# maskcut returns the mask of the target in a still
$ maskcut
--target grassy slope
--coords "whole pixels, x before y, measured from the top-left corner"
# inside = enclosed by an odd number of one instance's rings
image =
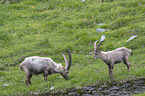
[[[112,2],[105,2],[101,3],[97,0],[86,0],[86,2],[82,2],[79,0],[51,0],[47,2],[35,2],[35,0],[28,1],[24,0],[20,2],[12,4],[0,4],[0,43],[0,85],[5,84],[9,84],[9,86],[4,87],[0,87],[0,94],[23,94],[31,91],[40,93],[47,92],[51,86],[55,86],[54,90],[61,89],[86,86],[90,84],[109,81],[107,64],[106,66],[99,58],[97,61],[92,60],[93,54],[88,54],[93,51],[93,44],[95,40],[99,39],[102,35],[106,35],[106,40],[102,43],[101,50],[106,51],[112,50],[119,47],[124,46],[128,48],[132,48],[134,55],[129,57],[132,67],[130,72],[126,71],[126,66],[122,63],[115,65],[114,72],[114,80],[118,81],[122,80],[131,79],[144,76],[145,52],[144,44],[145,38],[145,0],[115,0]],[[64,52],[66,48],[70,49],[72,52],[73,63],[69,74],[69,80],[65,80],[64,78],[59,78],[60,74],[56,74],[48,77],[48,82],[44,82],[43,75],[33,76],[32,79],[32,85],[28,87],[25,86],[25,73],[20,71],[18,67],[19,63],[14,63],[19,60],[24,56],[32,56],[34,55],[51,57],[55,62],[60,62],[64,65],[63,57],[59,54],[59,50]],[[98,28],[102,28],[109,29],[110,31],[101,33],[97,33],[96,30]],[[138,35],[137,38],[127,43],[126,40],[130,38],[133,35]],[[97,25],[100,23],[106,23],[106,25]]]

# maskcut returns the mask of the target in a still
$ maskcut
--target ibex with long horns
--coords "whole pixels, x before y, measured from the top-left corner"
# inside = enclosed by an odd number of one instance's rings
[[[68,50],[69,59],[69,63],[67,60],[65,56],[61,51],[62,56],[63,55],[65,62],[65,67],[61,65],[63,64],[59,63],[55,63],[51,58],[44,57],[34,56],[25,58],[25,60],[21,63],[19,67],[25,71],[26,75],[26,81],[25,79],[26,85],[31,84],[31,78],[33,74],[42,74],[40,73],[44,74],[44,78],[46,82],[47,78],[47,76],[55,73],[59,73],[66,79],[68,79],[68,73],[71,66],[71,62],[72,60],[70,51]]]
[[[131,66],[128,60],[128,58],[130,54],[133,55],[131,50],[124,47],[121,47],[111,51],[105,52],[100,51],[99,49],[100,45],[102,42],[102,41],[99,42],[97,46],[97,47],[96,49],[96,44],[98,40],[96,42],[95,40],[94,47],[94,55],[93,59],[95,60],[95,59],[99,58],[105,62],[108,66],[109,70],[109,75],[111,79],[113,76],[113,72],[114,64],[122,62],[127,66],[128,70],[129,72],[131,67]]]

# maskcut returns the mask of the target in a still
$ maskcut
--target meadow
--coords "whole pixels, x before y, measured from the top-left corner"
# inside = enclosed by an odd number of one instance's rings
[[[84,3],[80,0],[8,0],[10,2],[6,2],[6,0],[0,3],[0,85],[7,84],[9,86],[0,86],[0,95],[22,95],[30,93],[36,93],[41,94],[53,91],[61,91],[65,90],[69,88],[79,88],[94,84],[98,84],[112,81],[123,82],[127,80],[132,80],[136,78],[145,77],[145,10],[145,0],[113,0],[113,2],[104,2],[100,3],[99,0],[86,0]],[[48,76],[47,82],[45,82],[42,74],[32,77],[32,86],[25,86],[25,72],[19,69],[19,65],[25,57],[36,56],[50,57],[57,63],[62,63],[62,65],[66,65],[65,64],[63,57],[60,53],[60,51],[67,54],[66,49],[70,49],[72,56],[72,65],[69,74],[69,79],[65,80],[60,74],[56,74]],[[108,51],[113,50],[119,47],[126,47],[132,50],[134,56],[129,56],[129,60],[131,64],[131,70],[132,71],[128,72],[126,66],[122,63],[116,64],[114,67],[114,78],[112,79],[109,78],[108,67],[101,59],[93,60],[93,46],[95,41],[100,39],[102,35],[106,36],[105,42],[104,40],[101,45],[100,50],[104,51]],[[100,33],[96,32],[98,28],[107,29],[109,30]],[[127,41],[132,35],[137,35],[136,38],[128,42]],[[53,85],[54,89],[50,90]],[[100,25],[100,23],[104,23],[104,25]]]

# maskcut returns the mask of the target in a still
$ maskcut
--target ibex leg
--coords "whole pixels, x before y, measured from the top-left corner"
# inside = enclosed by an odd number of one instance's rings
[[[31,68],[27,68],[24,66],[23,68],[26,74],[26,80],[25,78],[26,85],[31,84],[31,79],[32,75],[30,69]]]
[[[128,62],[128,57],[125,57],[124,60],[124,64],[127,66],[128,70],[129,71],[130,71],[131,65],[129,61]]]
[[[31,84],[31,80],[32,74],[29,73],[31,72],[27,72],[26,75],[26,81],[25,79],[26,85]]]
[[[48,71],[44,71],[44,77],[45,81],[47,81]]]
[[[112,64],[108,66],[109,70],[109,77],[112,78],[113,78],[113,64]]]

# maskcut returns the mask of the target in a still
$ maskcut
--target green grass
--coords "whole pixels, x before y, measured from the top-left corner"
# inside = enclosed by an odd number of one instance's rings
[[[132,96],[144,96],[145,94],[144,92],[139,94],[135,94]]]
[[[124,81],[128,79],[131,79],[145,76],[144,68],[145,61],[144,57],[145,57],[145,18],[145,0],[115,0],[112,2],[106,2],[100,3],[99,0],[86,0],[86,2],[81,2],[81,0],[47,0],[49,1],[39,0],[17,0],[17,2],[12,2],[8,3],[4,2],[0,4],[0,58],[0,85],[7,84],[10,86],[0,87],[0,94],[4,95],[8,95],[25,94],[31,92],[36,92],[41,93],[48,92],[51,86],[55,86],[54,90],[64,90],[68,88],[73,88],[82,87],[93,84],[98,83],[96,84],[102,83],[107,81],[111,81],[109,78],[107,65],[99,59],[97,60],[93,60],[93,45],[95,41],[99,39],[102,35],[106,35],[106,39],[101,45],[100,49],[104,51],[108,51],[124,46],[130,49],[132,49],[134,56],[130,56],[129,60],[131,64],[131,71],[129,72],[124,64],[120,63],[114,66],[114,76],[113,80],[118,81]],[[71,50],[72,54],[72,66],[69,73],[69,80],[65,80],[64,78],[60,78],[61,74],[57,74],[49,76],[47,82],[45,82],[42,74],[32,77],[32,85],[27,87],[25,84],[25,71],[20,71],[18,66],[22,62],[16,62],[26,56],[27,57],[36,55],[41,56],[50,57],[56,62],[61,62],[64,66],[64,61],[62,55],[58,53],[61,51],[64,52],[67,48]],[[110,31],[99,33],[95,32],[97,28],[102,28],[109,29]],[[138,35],[138,37],[133,40],[129,42],[125,42],[133,35]],[[105,25],[99,25],[99,23],[105,23]]]

